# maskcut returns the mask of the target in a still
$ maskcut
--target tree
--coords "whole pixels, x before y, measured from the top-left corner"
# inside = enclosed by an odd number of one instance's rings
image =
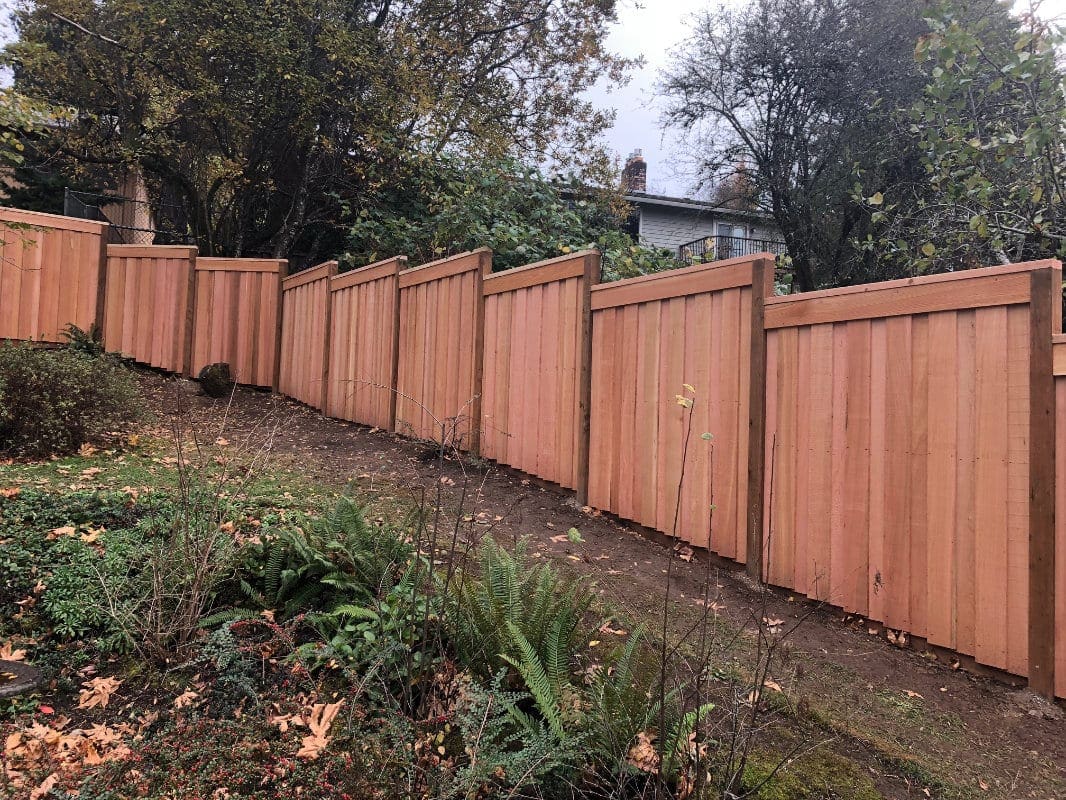
[[[22,7],[14,18],[19,39],[5,50],[20,92],[78,109],[78,122],[54,129],[52,158],[64,158],[72,175],[115,175],[132,168],[143,176],[153,199],[177,209],[170,226],[191,229],[203,252],[228,255],[255,254],[317,258],[341,240],[338,218],[342,201],[386,185],[411,157],[456,150],[489,158],[520,151],[533,160],[548,157],[589,168],[600,162],[595,137],[610,120],[581,99],[581,92],[604,72],[617,80],[627,63],[604,50],[605,26],[614,19],[614,0],[412,0],[402,3],[391,0],[37,0]]]
[[[920,181],[872,193],[867,198],[879,226],[864,245],[883,262],[895,263],[915,274],[1066,255],[1066,211],[1062,210],[1066,183],[1066,94],[1056,50],[1064,43],[1061,33],[1032,13],[1015,18],[1000,4],[987,5],[981,14],[964,17],[948,4],[932,6],[927,19],[930,31],[919,40],[914,53],[929,73],[923,96],[900,116],[900,127],[918,140],[923,168]]]
[[[605,280],[627,277],[677,266],[672,251],[656,251],[637,246],[622,229],[629,210],[617,191],[590,189],[577,180],[550,180],[514,158],[487,161],[444,155],[414,163],[401,179],[360,200],[360,209],[352,209],[346,263],[358,267],[402,252],[416,265],[482,246],[492,247],[494,269],[506,269],[588,248],[600,249],[603,257],[602,269]]]
[[[746,164],[748,182],[763,209],[772,215],[783,236],[791,261],[794,288],[805,290],[884,277],[872,255],[853,246],[869,231],[871,210],[854,192],[857,172],[885,187],[912,180],[919,161],[912,142],[885,136],[896,108],[907,107],[922,93],[923,77],[912,55],[915,42],[926,31],[921,0],[753,0],[743,7],[706,12],[697,19],[694,33],[662,80],[662,89],[670,100],[665,121],[693,134],[700,149],[701,172],[708,183],[729,185],[737,164]]]

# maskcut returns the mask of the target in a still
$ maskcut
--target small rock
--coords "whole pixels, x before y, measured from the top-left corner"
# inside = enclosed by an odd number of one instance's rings
[[[217,362],[204,367],[199,371],[198,379],[201,388],[206,395],[215,398],[221,398],[230,395],[234,387],[234,382],[232,378],[229,364],[224,362]]]

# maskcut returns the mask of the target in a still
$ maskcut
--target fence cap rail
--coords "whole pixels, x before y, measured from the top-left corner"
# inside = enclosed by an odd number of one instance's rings
[[[28,211],[6,206],[0,206],[0,221],[35,226],[103,235],[105,230],[109,227],[107,223],[33,211]]]
[[[765,310],[765,325],[767,329],[926,313],[1001,305],[1024,304],[1030,301],[1030,273],[1040,269],[1061,269],[1060,261],[1049,259],[934,275],[768,298]]]
[[[486,275],[484,279],[484,292],[486,296],[577,277],[587,277],[593,282],[599,279],[599,251],[589,249]]]
[[[405,288],[433,280],[437,280],[470,271],[480,269],[483,275],[491,274],[492,249],[487,247],[477,249],[428,263],[403,271],[400,277],[400,289]]]
[[[355,286],[384,278],[397,276],[407,263],[407,256],[396,256],[391,258],[377,262],[333,276],[331,280],[330,291],[340,291]]]
[[[194,246],[174,245],[145,245],[123,244],[108,244],[107,249],[108,257],[135,258],[194,258],[198,252],[198,248]]]
[[[599,285],[592,287],[592,311],[621,306],[661,300],[734,288],[750,286],[755,278],[755,267],[761,263],[773,264],[775,256],[769,253],[755,255],[684,267]]]
[[[219,257],[197,257],[196,271],[266,272],[277,273],[283,276],[286,274],[288,262],[284,259],[235,258]]]
[[[337,260],[331,260],[287,276],[282,281],[282,291],[294,289],[311,282],[330,278],[337,273],[338,264]]]

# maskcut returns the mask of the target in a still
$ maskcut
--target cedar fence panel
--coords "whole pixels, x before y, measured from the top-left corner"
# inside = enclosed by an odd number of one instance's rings
[[[1037,277],[1060,285],[1059,262],[1036,262],[768,299],[766,306],[766,471],[763,570],[768,581],[806,594],[1019,675],[1029,674],[1031,652],[1040,663],[1046,656],[1030,650],[1030,535],[1043,547],[1049,543],[1051,511],[1030,498],[1034,485],[1054,486],[1054,475],[1042,474],[1050,452],[1030,406],[1050,383],[1051,289],[1034,293]],[[1047,363],[1035,354],[1046,341]]]
[[[173,372],[184,373],[189,367],[191,321],[197,248],[193,247],[162,246],[108,245],[107,250],[105,304],[103,342],[108,350],[142,363]]]
[[[485,311],[485,341],[480,455],[585,494],[587,484],[590,345],[590,287],[599,280],[600,257],[596,251],[586,251],[484,277]]]
[[[196,264],[196,290],[191,373],[195,375],[206,365],[217,362],[229,362],[235,380],[243,384],[265,387],[276,387],[279,369],[280,289],[287,265],[286,260],[266,259],[211,258],[198,257]]]
[[[397,257],[335,276],[330,281],[331,331],[328,392],[325,412],[329,416],[389,430],[394,428],[396,401],[397,339],[399,331],[399,274],[407,262],[405,257]]]
[[[773,256],[761,255],[689,267],[593,287],[591,302],[593,320],[589,504],[740,561],[746,558],[750,373],[753,339],[752,332],[752,307],[771,288]],[[695,388],[690,439],[681,482],[687,412],[674,398],[685,393],[684,383]],[[715,437],[711,442],[700,438],[707,431]]]
[[[32,340],[56,343],[64,341],[61,332],[69,323],[88,331],[94,324],[102,323],[103,303],[102,287],[107,224],[3,207],[0,211],[0,339]]]
[[[1054,608],[1055,629],[1055,670],[1056,696],[1066,697],[1066,336],[1060,334],[1054,337],[1053,371],[1055,378],[1056,410],[1055,455],[1055,524],[1056,528]]]
[[[443,434],[444,444],[477,452],[480,420],[484,297],[482,293],[482,280],[491,270],[491,250],[484,248],[401,272],[399,279],[399,335],[395,431],[409,436],[440,441]]]
[[[330,261],[282,279],[282,302],[281,351],[278,379],[278,390],[282,393],[321,411],[326,405],[330,342],[330,281],[337,271],[337,261]]]

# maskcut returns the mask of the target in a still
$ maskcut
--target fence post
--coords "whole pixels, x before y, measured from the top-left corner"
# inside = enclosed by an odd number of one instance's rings
[[[750,350],[749,369],[748,469],[747,524],[747,572],[752,578],[761,581],[763,576],[763,541],[765,462],[765,438],[766,334],[764,326],[765,311],[764,300],[774,294],[774,259],[763,257],[754,261],[752,269]]]
[[[1047,698],[1054,698],[1055,680],[1055,575],[1056,545],[1055,516],[1056,476],[1055,471],[1056,411],[1052,348],[1052,334],[1061,331],[1061,268],[1045,267],[1030,272],[1030,335],[1029,502],[1029,629],[1028,633],[1029,687]]]
[[[600,282],[601,272],[601,256],[597,251],[586,255],[584,261],[584,273],[582,286],[579,367],[578,384],[579,416],[579,434],[576,477],[576,500],[582,505],[588,505],[588,491],[590,462],[591,404],[592,336],[591,287]]]
[[[473,381],[474,395],[470,410],[471,423],[470,428],[470,452],[475,455],[480,455],[480,447],[484,362],[484,339],[485,301],[483,287],[484,277],[492,273],[492,249],[484,248],[479,255],[479,267],[475,272],[475,294],[474,345],[473,362],[474,372]]]
[[[288,260],[280,260],[278,263],[276,305],[277,310],[276,317],[275,342],[274,346],[272,390],[275,394],[279,392],[282,348],[283,302],[283,282],[288,274]]]
[[[106,307],[106,291],[108,256],[107,252],[110,226],[105,224],[100,235],[99,260],[97,272],[97,288],[96,305],[94,315],[94,323],[102,341],[105,321]]]
[[[188,378],[192,378],[193,348],[194,334],[196,318],[196,290],[197,272],[196,267],[198,252],[198,248],[192,248],[189,254],[188,263],[189,272],[186,290],[186,304],[185,327],[182,346],[183,350],[182,357],[182,374]]]

